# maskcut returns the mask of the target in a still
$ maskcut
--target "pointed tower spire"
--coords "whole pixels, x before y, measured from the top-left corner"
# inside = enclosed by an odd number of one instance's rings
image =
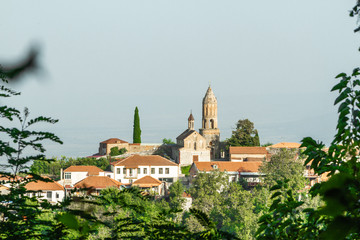
[[[192,110],[188,118],[188,129],[190,130],[194,130],[194,118],[192,114]]]

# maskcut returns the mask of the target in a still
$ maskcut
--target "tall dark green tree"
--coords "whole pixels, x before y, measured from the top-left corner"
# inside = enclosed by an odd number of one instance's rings
[[[230,146],[260,146],[260,141],[259,139],[258,132],[254,127],[254,123],[247,119],[243,119],[245,120],[239,120],[236,125],[236,130],[232,132],[232,136],[228,139],[226,141],[229,147]]]
[[[138,107],[136,107],[135,110],[134,117],[133,134],[133,143],[141,143],[141,136],[140,121]]]

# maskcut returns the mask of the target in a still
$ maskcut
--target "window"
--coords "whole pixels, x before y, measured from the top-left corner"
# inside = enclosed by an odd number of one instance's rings
[[[53,192],[49,191],[47,193],[47,198],[50,199],[52,198],[52,193]]]
[[[56,198],[59,198],[59,193],[56,193]]]
[[[130,178],[129,183],[132,184],[133,182],[132,178],[131,180]]]
[[[133,176],[133,169],[129,169],[129,175],[132,176]]]
[[[126,168],[123,168],[123,173],[125,176],[126,172]]]
[[[159,174],[163,174],[163,168],[159,168]]]
[[[140,174],[141,173],[141,169],[139,168],[138,167],[138,172],[136,173]]]
[[[120,174],[120,168],[117,168],[117,174]]]
[[[169,174],[169,168],[165,168],[165,174]]]
[[[144,168],[143,170],[143,174],[147,174],[147,168]]]
[[[66,172],[64,175],[64,178],[67,179],[71,179],[71,173]]]
[[[155,174],[155,168],[151,168],[151,174]]]

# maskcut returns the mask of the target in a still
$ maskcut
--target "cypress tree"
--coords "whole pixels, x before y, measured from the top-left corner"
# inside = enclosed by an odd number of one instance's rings
[[[141,136],[140,121],[138,109],[136,106],[134,116],[133,134],[133,143],[141,143]]]

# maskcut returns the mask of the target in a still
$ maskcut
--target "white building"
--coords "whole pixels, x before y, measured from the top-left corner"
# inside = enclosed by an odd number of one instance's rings
[[[68,186],[73,187],[75,184],[89,176],[106,176],[112,178],[113,178],[113,173],[109,172],[106,172],[99,168],[95,166],[71,166],[66,169],[60,174],[61,180],[57,182],[63,186]]]
[[[27,193],[29,197],[36,196],[40,197],[40,199],[45,199],[52,203],[57,203],[63,201],[65,194],[65,190],[63,186],[56,182],[46,182],[38,180],[36,181],[30,182],[25,185],[25,188],[29,191],[35,191],[33,192]]]
[[[136,155],[131,156],[113,163],[112,164],[112,171],[114,174],[114,179],[122,183],[127,184],[135,182],[137,180],[146,176],[150,176],[161,181],[169,183],[167,186],[171,185],[171,183],[177,181],[179,177],[180,170],[179,165],[167,159],[157,155],[148,155],[144,156]]]

